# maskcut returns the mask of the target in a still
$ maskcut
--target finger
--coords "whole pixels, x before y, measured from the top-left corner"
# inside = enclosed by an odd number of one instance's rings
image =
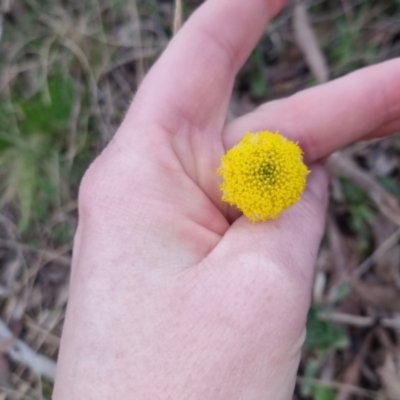
[[[390,135],[395,133],[400,132],[400,118],[395,120],[387,123],[382,126],[376,130],[366,136],[365,139],[374,139],[379,138]]]
[[[140,117],[151,118],[152,122],[160,122],[175,134],[188,125],[202,128],[218,120],[222,126],[225,116],[221,115],[221,111],[226,109],[236,73],[249,55],[264,30],[267,23],[279,10],[287,0],[208,0],[192,16],[172,41],[160,59],[152,69],[139,90],[129,116],[135,118]]]
[[[258,351],[258,357],[262,359],[260,363],[264,376],[274,375],[277,379],[269,379],[268,384],[267,397],[273,399],[290,398],[290,389],[295,380],[298,358],[304,337],[306,318],[310,303],[312,282],[318,249],[323,233],[328,194],[327,187],[328,181],[327,174],[321,166],[313,164],[306,191],[300,202],[282,214],[278,219],[259,223],[252,223],[244,217],[239,218],[232,226],[207,259],[212,267],[207,270],[217,281],[216,288],[224,287],[223,296],[218,303],[221,309],[224,302],[224,297],[236,300],[236,315],[244,314],[241,325],[242,332],[251,331]],[[287,393],[282,394],[282,388],[288,389]]]
[[[286,99],[273,102],[260,107],[255,111],[231,122],[227,127],[224,134],[225,148],[230,148],[238,142],[246,131],[278,130],[284,135],[299,142],[305,153],[307,162],[311,162],[319,159],[342,147],[371,134],[392,121],[400,119],[400,91],[397,86],[400,79],[400,59],[395,59],[381,64],[363,69],[321,86],[306,90]]]
[[[247,262],[245,267],[250,268],[250,264],[259,270],[257,274],[270,274],[268,264],[272,264],[285,275],[285,280],[295,285],[300,292],[306,295],[306,301],[308,301],[312,283],[316,258],[320,243],[324,232],[326,211],[328,200],[328,175],[324,167],[320,163],[310,165],[311,173],[308,178],[307,187],[300,201],[290,208],[282,213],[280,217],[263,222],[253,223],[243,216],[237,219],[226,233],[220,242],[211,254],[215,265],[220,265],[223,270],[227,264],[231,270],[236,264],[239,269],[243,261],[240,256],[249,257],[254,256],[253,263]],[[220,257],[222,262],[217,262]],[[246,272],[251,273],[247,268]]]

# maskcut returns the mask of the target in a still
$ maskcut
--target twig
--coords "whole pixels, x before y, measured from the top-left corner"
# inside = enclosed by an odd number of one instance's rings
[[[42,334],[41,335],[41,342],[46,342],[57,346],[57,349],[60,345],[60,337],[59,337],[54,334],[48,329],[46,329],[41,326],[28,316],[25,316],[25,320],[27,327],[36,333]],[[59,322],[59,319],[57,319],[56,322]]]
[[[381,318],[383,319],[366,316],[363,316],[347,314],[338,312],[326,313],[327,312],[322,312],[317,315],[320,319],[332,321],[332,322],[346,324],[359,327],[370,327],[376,325],[388,328],[396,329],[400,329],[400,318]]]
[[[3,386],[0,386],[0,391],[2,396],[3,394],[6,396],[7,396],[8,393],[11,396],[15,396],[11,398],[16,398],[21,399],[21,395],[19,391]],[[23,400],[36,400],[36,398],[24,394]],[[4,400],[3,399],[7,400],[7,397],[2,397],[0,397],[0,400]]]
[[[293,26],[296,40],[305,57],[306,61],[315,77],[319,83],[323,83],[329,81],[329,72],[327,63],[324,55],[321,49],[316,35],[309,18],[306,6],[302,0],[296,0],[293,12]]]
[[[3,30],[3,28],[4,14],[8,13],[10,10],[11,4],[11,0],[2,0],[2,2],[0,6],[0,39],[1,41]]]
[[[26,366],[36,373],[44,377],[50,381],[54,382],[56,370],[56,363],[47,357],[36,353],[33,349],[20,339],[15,339],[6,352],[7,354],[13,362],[20,363]],[[4,322],[4,321],[0,319],[0,339],[5,340],[9,340],[14,338],[12,333]]]
[[[329,157],[326,165],[330,172],[338,176],[344,176],[348,177],[358,185],[365,190],[380,212],[400,227],[400,206],[396,198],[390,194],[367,173],[361,170],[353,160],[342,152],[338,151]]]
[[[136,56],[135,67],[136,77],[135,75],[136,83],[136,87],[138,88],[143,79],[145,75],[145,69],[143,59],[144,59],[142,42],[141,35],[140,20],[139,13],[137,8],[136,1],[132,1],[130,9],[133,21],[133,23],[140,27],[139,28],[136,33],[133,37],[133,41],[132,45],[134,52]]]
[[[54,261],[56,260],[61,265],[69,267],[71,263],[71,258],[63,255],[60,253],[69,251],[72,247],[72,244],[68,244],[69,248],[67,249],[62,246],[62,252],[42,249],[37,249],[28,245],[13,241],[9,240],[0,239],[0,245],[12,249],[16,249],[20,248],[27,251],[33,251],[41,255],[46,258],[47,262]]]
[[[173,33],[174,35],[178,32],[182,25],[182,0],[175,0],[174,20],[173,23]]]
[[[388,251],[397,244],[400,239],[400,205],[396,198],[390,194],[366,172],[360,169],[354,161],[342,152],[337,152],[330,156],[326,165],[329,171],[336,176],[346,176],[366,191],[368,195],[380,212],[394,223],[399,226],[399,228],[391,235],[364,261],[352,272],[352,279],[356,279],[364,274]]]
[[[344,383],[327,381],[320,379],[304,377],[297,377],[297,382],[301,384],[309,384],[315,386],[322,386],[329,387],[353,394],[357,394],[365,397],[371,399],[380,399],[380,394],[369,390],[363,389],[354,385]]]
[[[343,9],[344,12],[348,23],[350,23],[353,17],[353,10],[351,4],[349,4],[348,0],[341,0]]]
[[[99,75],[99,80],[103,79],[104,77],[115,69],[119,68],[133,62],[136,62],[138,59],[138,54],[135,52],[131,53],[128,53],[118,59],[112,64],[102,70]],[[143,48],[141,52],[141,56],[144,60],[144,58],[150,58],[154,57],[160,53],[166,46],[168,42],[166,41],[162,41],[158,48],[151,47]]]
[[[69,242],[61,246],[55,251],[50,254],[47,254],[42,251],[39,253],[42,259],[39,259],[37,263],[27,271],[21,283],[21,289],[33,278],[34,278],[43,267],[50,262],[58,259],[68,252],[72,250],[73,242]],[[46,252],[48,250],[43,250]],[[70,266],[70,263],[67,265]]]
[[[19,245],[14,248],[15,256],[9,261],[5,267],[3,277],[5,281],[6,287],[6,291],[2,293],[12,293],[18,275],[20,271],[22,266],[26,266],[26,261],[24,255]],[[0,223],[4,228],[4,229],[9,241],[13,242],[17,242],[16,232],[16,228],[14,224],[7,217],[0,213]]]
[[[70,118],[68,141],[67,154],[66,153],[67,165],[68,169],[71,170],[75,157],[78,151],[77,139],[78,135],[79,123],[79,118],[81,114],[82,96],[82,92],[83,92],[81,88],[77,89],[75,99],[72,105],[72,110]]]
[[[87,77],[91,95],[94,114],[99,122],[99,128],[101,131],[103,137],[106,141],[109,135],[109,128],[105,122],[99,104],[99,96],[98,81],[99,73],[95,74],[85,52],[75,40],[73,40],[67,36],[65,26],[54,20],[47,15],[43,13],[38,12],[37,19],[42,22],[52,30],[56,36],[61,39],[61,44],[73,54],[79,62]]]
[[[352,272],[352,279],[358,279],[364,274],[382,257],[392,248],[399,242],[400,238],[400,228],[399,228],[391,235],[366,259]]]
[[[339,231],[339,229],[334,219],[329,216],[328,218],[327,231],[329,238],[331,252],[333,259],[333,264],[336,271],[337,271],[338,277],[342,277],[345,273],[347,262],[348,260],[345,253],[345,248],[343,238]]]

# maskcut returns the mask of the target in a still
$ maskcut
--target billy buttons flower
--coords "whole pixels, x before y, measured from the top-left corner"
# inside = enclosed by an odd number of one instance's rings
[[[224,178],[220,188],[223,193],[222,200],[232,205],[236,205],[251,221],[256,222],[278,217],[282,211],[288,208],[299,200],[306,186],[306,177],[310,172],[302,160],[302,152],[299,146],[276,132],[263,131],[256,133],[247,133],[243,138],[240,143],[227,152],[222,158],[221,165],[216,172]]]

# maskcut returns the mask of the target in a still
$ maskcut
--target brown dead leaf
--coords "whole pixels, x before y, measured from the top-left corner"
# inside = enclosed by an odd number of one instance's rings
[[[382,367],[378,369],[378,373],[383,383],[386,393],[390,398],[392,400],[400,400],[400,349],[398,348],[391,352],[387,352],[384,363]]]
[[[11,373],[10,367],[9,363],[7,359],[4,355],[0,355],[0,384],[4,385],[4,384],[8,383]]]
[[[5,339],[1,338],[0,341],[0,354],[4,354],[8,352],[12,348],[15,341],[15,339],[13,338],[7,338]]]
[[[341,379],[342,382],[348,384],[355,386],[359,386],[360,369],[368,351],[370,347],[372,338],[374,338],[371,331],[363,342],[360,350],[351,363],[347,366]],[[347,391],[339,390],[338,393],[337,400],[346,400],[350,399],[350,395]]]
[[[395,245],[386,251],[377,259],[374,268],[376,275],[381,282],[388,284],[396,281],[396,274],[400,257],[400,245]],[[375,248],[380,247],[386,240],[389,237],[395,233],[398,227],[391,221],[386,218],[382,215],[377,215],[371,223],[371,226],[374,234]]]
[[[332,218],[328,218],[327,226],[327,230],[329,239],[329,243],[333,262],[333,265],[335,269],[336,279],[342,278],[346,272],[346,268],[348,263],[348,254],[347,254],[343,236],[341,234],[335,220]]]
[[[365,304],[378,308],[389,311],[400,311],[400,291],[394,287],[389,285],[381,285],[375,282],[353,281],[353,288],[357,294],[361,297]]]

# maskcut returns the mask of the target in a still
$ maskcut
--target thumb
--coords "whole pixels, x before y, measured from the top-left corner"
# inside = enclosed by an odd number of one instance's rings
[[[309,305],[316,258],[320,242],[323,234],[328,195],[328,179],[325,171],[321,165],[312,165],[312,172],[309,176],[307,188],[299,202],[276,219],[261,223],[252,223],[244,217],[240,217],[231,227],[217,247],[213,256],[217,258],[215,265],[221,266],[219,275],[224,277],[224,285],[229,288],[234,287],[235,304],[240,304],[235,311],[241,327],[251,337],[246,339],[246,343],[252,343],[257,349],[257,365],[254,369],[259,372],[253,376],[261,376],[260,380],[254,385],[265,388],[266,398],[283,399],[290,398],[294,387],[301,349],[305,336],[305,324]]]
[[[283,212],[279,218],[261,223],[253,223],[243,216],[236,221],[224,237],[224,245],[232,253],[232,246],[239,251],[246,247],[248,253],[256,253],[260,257],[284,268],[290,280],[298,280],[304,290],[310,290],[312,283],[316,258],[321,240],[324,232],[326,212],[328,200],[328,175],[322,164],[314,164],[310,166],[311,172],[308,178],[307,186],[300,201],[289,209]]]

